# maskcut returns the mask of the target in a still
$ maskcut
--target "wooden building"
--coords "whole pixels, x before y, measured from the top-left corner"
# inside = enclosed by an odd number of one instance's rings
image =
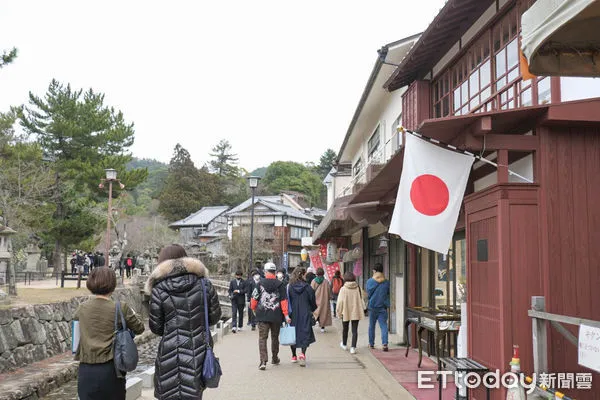
[[[403,95],[401,125],[424,135],[480,155],[498,164],[498,169],[480,161],[474,163],[454,238],[446,256],[408,243],[405,288],[408,307],[425,306],[434,308],[440,306],[439,294],[443,293],[444,303],[457,307],[457,284],[466,285],[468,356],[494,370],[509,371],[513,344],[520,345],[522,370],[529,375],[533,372],[532,323],[528,315],[532,296],[545,296],[547,312],[600,321],[600,297],[595,293],[600,284],[600,161],[600,79],[538,76],[524,81],[520,66],[519,39],[522,15],[534,1],[528,0],[448,0],[384,86],[390,91],[407,88]],[[404,152],[403,148],[343,204],[346,209],[367,204],[380,210],[382,222],[396,196]],[[593,390],[562,390],[577,399],[600,399],[598,384],[600,375],[577,365],[577,349],[555,330],[550,329],[548,343],[549,373],[593,372]],[[505,391],[493,392],[492,399],[505,399]],[[392,238],[391,246],[403,246],[399,238]],[[440,273],[449,262],[450,275]],[[483,391],[475,391],[475,398],[483,398]],[[566,326],[576,336],[578,327]]]

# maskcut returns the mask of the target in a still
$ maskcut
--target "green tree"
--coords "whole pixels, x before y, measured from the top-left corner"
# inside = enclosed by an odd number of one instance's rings
[[[127,215],[156,215],[156,211],[154,205],[162,191],[169,172],[169,165],[162,162],[150,159],[139,159],[135,158],[127,165],[127,169],[146,168],[148,172],[148,176],[146,180],[140,184],[131,192],[132,204],[127,206]]]
[[[210,161],[210,169],[220,177],[235,177],[239,176],[239,168],[237,167],[238,159],[237,155],[233,153],[231,144],[227,140],[223,139],[219,141],[219,143],[212,148],[212,153],[209,155],[214,159]]]
[[[335,151],[331,149],[327,149],[320,157],[319,163],[316,167],[318,173],[322,180],[324,179],[330,171],[336,164],[337,155]]]
[[[17,49],[13,47],[11,50],[7,51],[5,50],[0,57],[0,69],[9,64],[13,62],[16,58],[18,54],[18,50]]]
[[[190,153],[178,143],[174,150],[174,154],[169,165],[169,171],[162,191],[159,197],[160,203],[158,210],[167,220],[172,221],[178,220],[183,218],[205,206],[214,204],[220,198],[219,181],[219,177],[210,173],[207,168],[197,169],[191,159]]]
[[[128,150],[134,142],[134,125],[126,122],[121,112],[104,105],[104,95],[93,91],[73,90],[70,85],[64,85],[53,79],[45,95],[39,97],[30,92],[28,104],[21,113],[21,125],[27,133],[35,137],[46,157],[52,161],[55,178],[52,199],[56,208],[50,224],[46,229],[45,236],[54,240],[54,267],[58,271],[60,256],[67,248],[87,239],[101,228],[101,213],[96,204],[97,201],[104,201],[106,193],[98,190],[99,179],[104,176],[104,169],[113,168],[117,170],[121,181],[130,191],[146,178],[148,172],[144,169],[126,170],[126,165],[132,158]],[[118,197],[119,191],[115,190],[113,195]]]
[[[267,187],[269,193],[274,194],[287,190],[300,192],[309,197],[312,205],[319,205],[321,200],[321,189],[322,183],[320,177],[310,168],[299,163],[293,162],[278,161],[273,163],[269,166],[261,183]]]

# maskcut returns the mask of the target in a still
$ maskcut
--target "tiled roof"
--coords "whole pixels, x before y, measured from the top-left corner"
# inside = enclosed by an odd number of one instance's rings
[[[183,219],[170,224],[169,226],[174,228],[181,227],[191,227],[198,226],[207,225],[216,218],[220,215],[227,211],[230,208],[227,206],[213,206],[209,207],[204,207],[198,211]]]
[[[316,220],[309,214],[307,214],[292,207],[282,203],[280,196],[255,196],[255,204],[258,202],[272,211],[255,211],[255,215],[281,215],[286,214],[289,216],[310,220]],[[249,209],[252,203],[252,199],[248,199],[228,212],[227,215],[243,215],[247,214],[246,210]]]

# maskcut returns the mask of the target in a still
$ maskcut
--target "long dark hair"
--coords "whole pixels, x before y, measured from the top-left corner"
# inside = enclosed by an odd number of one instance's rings
[[[306,274],[306,270],[302,267],[296,267],[292,273],[290,279],[289,284],[291,285],[296,283],[300,281],[304,281],[304,275]]]
[[[187,257],[187,253],[183,247],[177,244],[173,244],[165,247],[160,251],[158,259],[158,263],[160,263],[167,260],[176,259],[180,258]]]

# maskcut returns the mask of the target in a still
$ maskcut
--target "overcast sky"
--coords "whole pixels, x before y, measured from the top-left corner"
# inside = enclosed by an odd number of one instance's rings
[[[177,142],[187,148],[198,167],[207,161],[210,148],[222,138],[228,139],[239,156],[241,167],[251,170],[277,160],[314,161],[329,147],[338,151],[381,46],[424,30],[443,5],[444,0],[363,0],[247,1],[115,1],[3,0],[0,4],[0,49],[19,48],[19,57],[13,64],[0,70],[0,110],[26,102],[29,90],[43,96],[52,77],[78,88],[91,88],[106,94],[106,103],[123,111],[126,119],[135,123],[136,137],[132,151],[135,156],[168,162]]]

